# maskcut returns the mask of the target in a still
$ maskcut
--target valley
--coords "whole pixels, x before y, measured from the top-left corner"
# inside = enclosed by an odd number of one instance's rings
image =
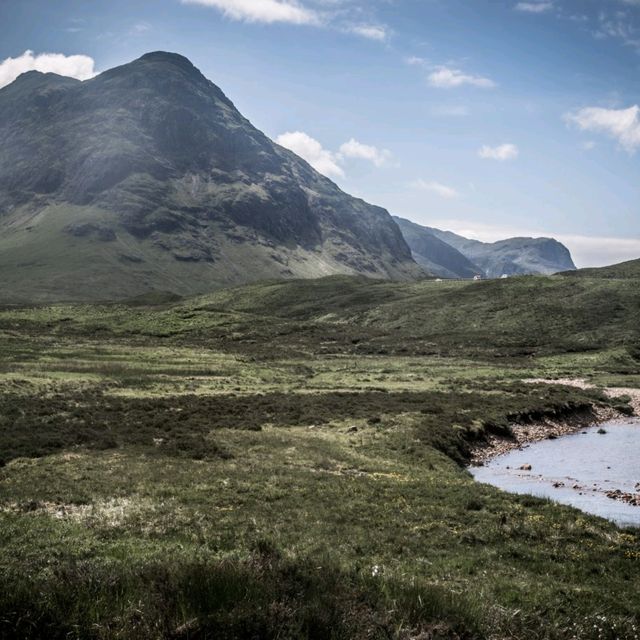
[[[639,533],[548,500],[509,494],[475,482],[465,468],[478,444],[544,418],[560,421],[581,416],[587,424],[596,409],[631,414],[629,397],[611,398],[603,387],[640,388],[638,341],[639,280],[630,277],[558,276],[517,277],[505,281],[396,283],[340,276],[317,280],[261,283],[183,299],[161,293],[111,304],[5,305],[1,311],[0,568],[5,586],[0,597],[1,637],[71,637],[450,638],[633,638],[637,617]],[[586,379],[592,389],[566,385],[568,378]]]

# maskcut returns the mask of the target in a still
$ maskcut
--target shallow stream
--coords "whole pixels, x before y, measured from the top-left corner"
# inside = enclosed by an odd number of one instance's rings
[[[592,427],[576,434],[526,445],[523,449],[512,451],[486,462],[484,466],[469,469],[477,481],[490,484],[507,491],[545,497],[611,520],[619,525],[640,527],[640,508],[622,500],[613,499],[607,495],[617,490],[622,494],[640,497],[640,419],[623,423],[611,423],[598,427]]]

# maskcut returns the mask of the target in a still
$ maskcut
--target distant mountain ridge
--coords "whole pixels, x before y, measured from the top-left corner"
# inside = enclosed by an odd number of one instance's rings
[[[481,273],[481,269],[458,250],[440,238],[428,228],[394,215],[394,219],[398,225],[407,243],[411,249],[414,260],[432,274],[446,278],[471,278]]]
[[[156,51],[84,82],[51,74],[27,72],[0,92],[0,300],[117,299],[160,290],[186,295],[258,280],[345,274],[408,280],[424,275],[388,211],[348,195],[298,156],[270,140],[241,115],[223,92],[180,55]]]
[[[491,278],[498,278],[504,275],[552,274],[562,271],[572,271],[576,268],[569,250],[562,244],[553,238],[512,238],[492,243],[486,243],[465,238],[452,232],[424,226],[399,218],[395,217],[416,261],[425,266],[431,262],[431,272],[444,277],[468,277],[471,269],[476,274]],[[433,238],[456,250],[456,254],[442,252],[439,246],[433,246]],[[426,255],[430,246],[435,250],[432,254]],[[466,263],[461,261],[460,256],[465,259]]]

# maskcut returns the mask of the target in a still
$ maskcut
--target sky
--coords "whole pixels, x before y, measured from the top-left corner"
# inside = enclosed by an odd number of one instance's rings
[[[270,137],[295,151],[346,191],[414,221],[489,242],[511,236],[551,236],[568,245],[579,267],[605,265],[640,256],[640,0],[190,0],[0,0],[0,88],[31,68],[84,79],[158,49],[184,54],[235,103],[239,110]]]

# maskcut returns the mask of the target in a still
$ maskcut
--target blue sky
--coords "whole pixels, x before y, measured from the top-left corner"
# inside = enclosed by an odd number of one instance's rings
[[[569,245],[579,266],[604,264],[640,256],[640,0],[253,0],[1,0],[0,5],[0,86],[31,67],[85,78],[156,49],[182,53],[223,90],[259,129],[300,153],[349,192],[413,220],[489,241],[513,235],[553,235]]]

